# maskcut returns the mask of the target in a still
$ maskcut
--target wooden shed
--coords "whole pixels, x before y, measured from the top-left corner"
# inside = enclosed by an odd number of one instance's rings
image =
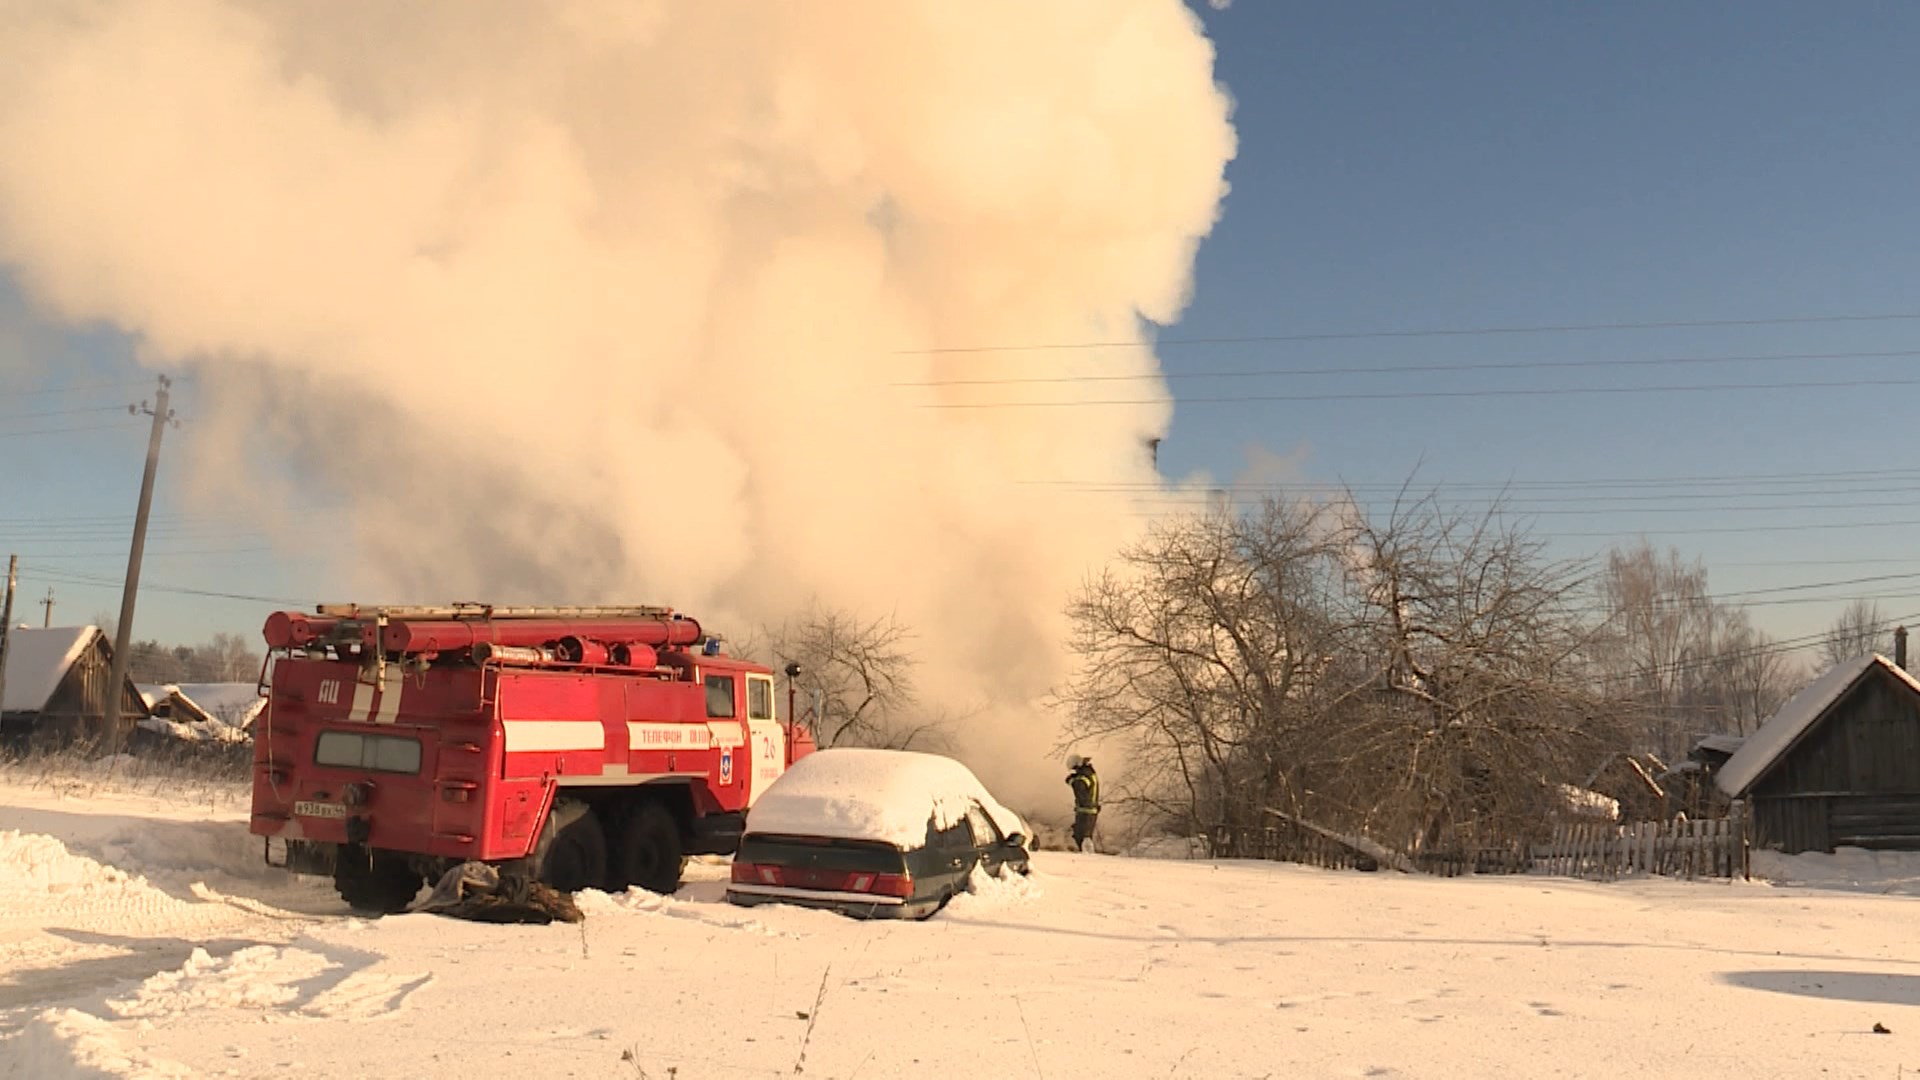
[[[1829,852],[1844,846],[1883,850],[1920,850],[1920,681],[1884,656],[1869,655],[1833,668],[1790,700],[1739,747],[1715,775],[1715,783],[1728,797],[1748,800],[1752,846],[1786,853]]]
[[[36,737],[71,738],[97,730],[110,699],[107,688],[111,675],[111,644],[97,626],[52,628],[15,628],[8,636],[4,677],[4,698],[0,700],[0,743],[18,749]],[[146,717],[148,710],[130,678],[119,688],[122,716]]]

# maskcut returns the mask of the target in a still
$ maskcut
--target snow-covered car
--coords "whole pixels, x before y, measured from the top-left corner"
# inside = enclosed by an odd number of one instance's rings
[[[992,875],[1029,872],[1028,828],[1018,815],[1000,805],[965,765],[945,756],[907,751],[837,748],[815,752],[799,761],[761,795],[750,810],[726,895],[735,904],[789,903],[836,910],[853,916],[925,918],[964,890],[976,868]]]

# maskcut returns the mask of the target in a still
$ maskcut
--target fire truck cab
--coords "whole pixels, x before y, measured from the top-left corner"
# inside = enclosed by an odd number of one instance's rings
[[[724,652],[694,619],[664,608],[509,608],[467,603],[440,608],[376,607],[350,604],[274,613],[266,622],[268,705],[256,723],[251,831],[265,838],[270,862],[278,845],[290,870],[331,874],[342,897],[361,911],[397,912],[450,867],[476,860],[561,890],[645,888],[662,893],[678,888],[686,855],[735,851],[752,800],[814,743],[806,729],[777,717],[774,672]]]

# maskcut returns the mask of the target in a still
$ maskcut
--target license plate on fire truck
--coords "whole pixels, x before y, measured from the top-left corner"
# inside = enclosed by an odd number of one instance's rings
[[[334,819],[341,819],[345,817],[345,807],[339,804],[323,802],[307,801],[297,801],[294,805],[294,813],[299,816]]]

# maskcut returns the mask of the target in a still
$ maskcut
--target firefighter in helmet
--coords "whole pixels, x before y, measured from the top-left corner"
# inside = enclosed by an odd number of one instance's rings
[[[1076,850],[1090,851],[1099,812],[1099,779],[1089,758],[1077,754],[1069,756],[1068,763],[1071,770],[1065,780],[1073,792],[1075,807],[1073,837]]]

